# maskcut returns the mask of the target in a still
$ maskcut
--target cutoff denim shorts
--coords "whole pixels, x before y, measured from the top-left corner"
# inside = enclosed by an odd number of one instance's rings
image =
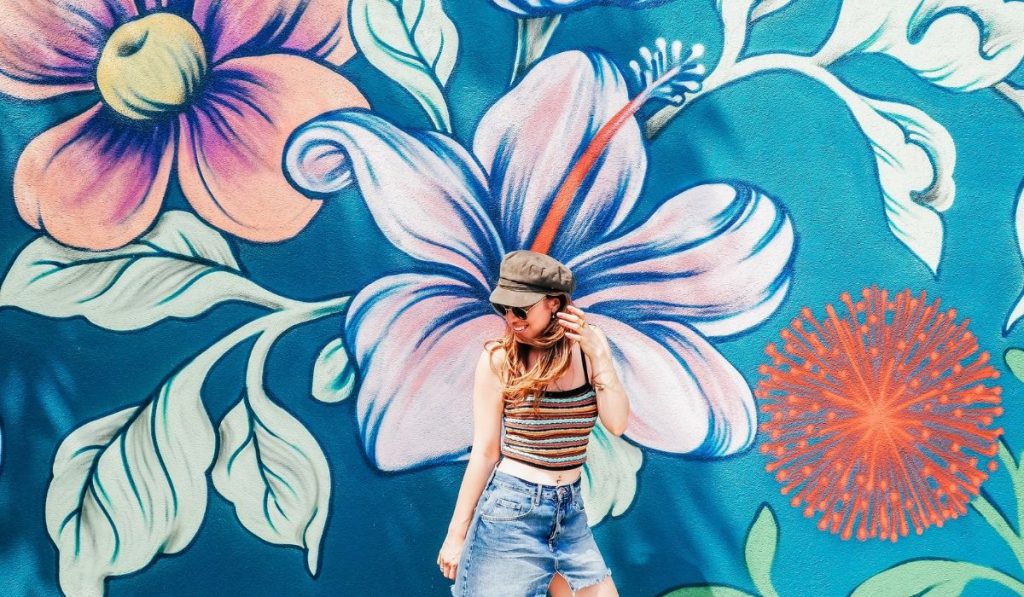
[[[600,553],[588,524],[580,489],[580,479],[570,485],[552,486],[533,483],[495,469],[478,502],[465,542],[452,592],[455,597],[544,597],[555,572],[561,573],[574,591],[598,583],[612,574]]]

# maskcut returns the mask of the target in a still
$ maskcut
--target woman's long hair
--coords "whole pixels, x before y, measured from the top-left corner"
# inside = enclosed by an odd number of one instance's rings
[[[503,347],[505,356],[500,372],[496,371],[504,383],[503,401],[515,405],[521,404],[530,395],[538,397],[548,384],[559,378],[570,367],[572,342],[565,334],[564,330],[555,317],[539,337],[520,341],[509,326],[502,337],[489,341],[487,345],[490,352]],[[527,355],[532,349],[538,353],[538,357],[532,367],[526,368]],[[565,296],[559,295],[560,305],[558,311],[563,310],[569,299]],[[538,409],[540,405],[539,399],[535,399],[534,408]]]

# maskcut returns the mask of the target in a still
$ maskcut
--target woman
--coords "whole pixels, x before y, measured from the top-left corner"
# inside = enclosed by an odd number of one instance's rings
[[[628,399],[612,363],[609,341],[597,327],[586,324],[584,312],[569,303],[576,281],[567,266],[544,254],[531,251],[513,251],[502,259],[499,282],[490,298],[495,310],[505,318],[507,328],[502,339],[488,342],[477,363],[473,402],[474,433],[472,450],[447,535],[437,560],[443,574],[456,582],[452,589],[454,595],[480,597],[545,595],[549,585],[553,595],[590,597],[618,595],[617,590],[588,526],[582,499],[580,478],[590,432],[598,418],[607,431],[620,436],[625,429],[629,411]]]

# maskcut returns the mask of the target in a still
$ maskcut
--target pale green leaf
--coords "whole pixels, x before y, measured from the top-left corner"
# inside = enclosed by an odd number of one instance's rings
[[[639,448],[625,440],[608,432],[598,420],[593,430],[589,441],[582,479],[582,490],[589,525],[593,526],[609,515],[618,516],[625,512],[635,497],[637,473],[643,461],[643,455]]]
[[[257,342],[250,357],[246,380],[246,393],[224,418],[219,429],[219,450],[212,474],[214,484],[218,492],[234,505],[236,514],[245,528],[260,538],[274,544],[296,546],[305,549],[307,568],[315,577],[319,564],[319,553],[327,518],[331,485],[328,463],[317,441],[301,422],[271,400],[263,386],[263,372],[267,354],[276,336],[264,333]]]
[[[454,24],[444,11],[441,0],[353,0],[350,6],[350,21],[354,38],[361,52],[371,64],[408,91],[424,109],[436,129],[451,133],[450,118],[444,94],[445,87],[456,63],[458,47],[458,33]]]
[[[771,579],[771,570],[777,547],[779,532],[776,520],[773,512],[768,504],[763,504],[759,510],[754,522],[748,532],[745,544],[745,558],[749,574],[756,588],[766,597],[773,597],[777,595]]]
[[[329,403],[339,402],[350,396],[353,390],[356,378],[355,367],[346,350],[343,340],[339,338],[334,340],[326,345],[319,355],[314,366],[312,389],[312,395],[318,400]]]
[[[932,597],[959,596],[969,582],[982,579],[994,581],[1018,591],[1024,587],[1021,583],[1001,572],[990,568],[967,562],[939,559],[919,559],[902,563],[879,573],[859,585],[853,592],[851,597],[905,597],[911,595],[924,595]]]
[[[153,398],[140,406],[128,408],[90,422],[76,429],[61,444],[54,459],[53,475],[46,497],[45,509],[48,532],[59,553],[59,582],[64,594],[78,596],[102,596],[106,577],[133,573],[147,566],[158,555],[180,552],[192,541],[205,515],[207,500],[206,472],[214,456],[214,434],[212,425],[200,399],[200,389],[213,360],[208,360],[186,368],[166,381]]]
[[[243,275],[226,241],[218,232],[187,212],[169,211],[163,215],[153,230],[130,244],[110,251],[95,252],[66,247],[43,235],[30,243],[18,255],[0,286],[0,306],[17,307],[38,314],[60,318],[83,316],[95,325],[118,331],[141,329],[169,317],[183,318],[194,317],[223,302],[237,300],[272,308],[280,307],[284,300],[254,283]]]

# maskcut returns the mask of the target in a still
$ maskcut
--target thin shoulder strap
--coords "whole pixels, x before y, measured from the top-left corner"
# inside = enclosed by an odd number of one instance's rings
[[[586,360],[585,356],[582,350],[580,350],[581,357],[585,379],[585,383],[589,384],[590,382],[589,377]]]

